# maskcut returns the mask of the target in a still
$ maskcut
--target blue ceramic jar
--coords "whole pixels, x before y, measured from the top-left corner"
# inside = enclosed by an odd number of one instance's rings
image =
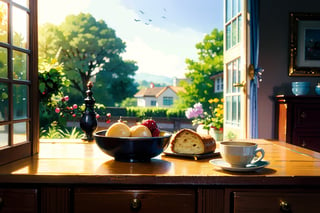
[[[292,82],[292,90],[293,94],[297,96],[302,95],[307,95],[309,93],[310,87],[310,82]]]
[[[320,95],[320,83],[318,83],[315,87],[315,91],[317,95]]]

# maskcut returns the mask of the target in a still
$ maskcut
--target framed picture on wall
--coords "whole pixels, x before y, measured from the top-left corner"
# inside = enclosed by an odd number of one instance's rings
[[[290,13],[290,25],[289,64],[289,76],[320,76],[320,13]]]

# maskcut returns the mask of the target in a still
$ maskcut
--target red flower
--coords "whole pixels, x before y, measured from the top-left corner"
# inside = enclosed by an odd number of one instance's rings
[[[60,111],[60,108],[56,108],[55,111],[56,113],[60,113],[61,109]]]
[[[77,104],[74,104],[73,107],[73,109],[77,109],[78,108]]]
[[[100,115],[98,114],[96,114],[96,118],[99,119],[100,117]]]

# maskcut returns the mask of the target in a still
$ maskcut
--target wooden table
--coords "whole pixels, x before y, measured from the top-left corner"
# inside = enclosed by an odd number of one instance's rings
[[[18,208],[31,209],[27,212],[101,212],[101,208],[107,204],[115,211],[122,212],[120,208],[129,210],[136,206],[140,212],[159,212],[163,211],[172,212],[178,211],[191,212],[245,212],[249,211],[258,212],[273,212],[273,209],[286,208],[286,204],[297,212],[309,212],[319,207],[320,195],[320,153],[315,152],[283,142],[263,140],[253,140],[266,151],[265,160],[269,161],[270,165],[258,171],[242,173],[225,171],[209,163],[210,158],[200,160],[177,158],[162,155],[155,158],[148,163],[129,163],[115,161],[104,153],[93,143],[62,141],[40,142],[40,154],[32,157],[23,159],[0,167],[0,209],[2,200],[19,199],[26,199],[32,207],[20,205]],[[10,210],[17,208],[17,204],[5,207]],[[120,205],[128,200],[129,205]]]

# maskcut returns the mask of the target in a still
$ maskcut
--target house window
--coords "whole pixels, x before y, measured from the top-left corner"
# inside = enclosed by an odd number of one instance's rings
[[[217,77],[215,80],[215,93],[218,93],[223,92],[223,78],[221,77]]]
[[[156,106],[157,105],[157,101],[155,100],[151,100],[150,106],[151,105],[152,106]]]
[[[165,97],[167,96],[163,97],[163,105],[165,106],[169,106],[173,105],[173,97]]]
[[[37,77],[38,56],[37,51],[37,0],[0,0],[0,150],[0,165],[13,160],[32,155],[34,153],[38,152],[38,142],[39,132],[37,111],[38,113],[38,101],[37,96],[38,92]]]

